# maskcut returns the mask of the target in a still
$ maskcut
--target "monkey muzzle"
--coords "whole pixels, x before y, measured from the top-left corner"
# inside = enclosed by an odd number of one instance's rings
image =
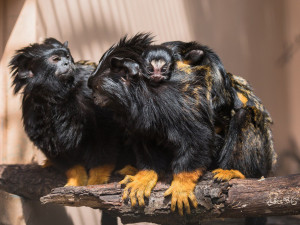
[[[150,80],[156,82],[160,82],[167,79],[167,77],[160,74],[154,74],[150,76]]]

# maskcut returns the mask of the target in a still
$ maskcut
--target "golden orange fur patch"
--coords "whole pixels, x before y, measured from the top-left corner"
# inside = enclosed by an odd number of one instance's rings
[[[185,63],[181,61],[177,61],[176,64],[177,64],[177,68],[182,71],[188,74],[191,74],[192,73],[192,69],[190,65],[186,64]]]
[[[190,209],[189,200],[190,200],[195,209],[196,208],[197,208],[198,203],[196,198],[194,194],[194,189],[197,183],[199,178],[203,175],[203,171],[202,169],[198,169],[198,170],[191,172],[184,172],[176,174],[173,175],[173,180],[170,187],[169,188],[164,194],[164,196],[172,195],[171,202],[171,211],[175,211],[177,206],[179,213],[182,217],[183,213],[183,207],[184,207],[187,214],[191,213]]]
[[[201,100],[199,92],[202,88],[203,87],[198,87],[200,86],[196,87],[193,89],[193,93],[196,103],[195,101],[196,106],[200,105],[200,98]]]
[[[130,165],[126,165],[125,167],[120,170],[116,171],[117,174],[124,176],[128,175],[132,175],[132,176],[137,174],[138,171],[137,168],[134,167]]]
[[[66,171],[67,180],[67,184],[64,186],[85,186],[87,183],[88,178],[86,170],[83,166],[79,165],[76,165]]]
[[[184,60],[182,61],[184,65],[185,64],[190,65],[191,63],[191,61],[187,60]]]
[[[115,165],[113,164],[107,164],[103,165],[90,169],[89,174],[88,185],[94,185],[107,183],[109,181],[111,174],[115,167]]]
[[[248,98],[247,100],[246,95],[245,97],[242,93],[238,92],[237,94],[239,99],[240,99],[240,100],[244,105],[245,106],[248,101]]]
[[[220,169],[217,169],[211,172],[215,174],[214,176],[214,180],[215,179],[223,181],[228,181],[234,178],[243,179],[245,179],[245,177],[240,171],[236,170],[225,170],[218,168]]]
[[[136,205],[138,199],[138,202],[140,206],[144,206],[145,204],[144,200],[144,196],[148,198],[149,198],[152,190],[155,186],[157,182],[158,178],[158,174],[155,171],[151,170],[140,170],[135,176],[127,175],[123,180],[118,183],[122,184],[126,184],[126,186],[124,190],[122,199],[124,200],[128,198],[128,195],[130,198],[132,207]]]

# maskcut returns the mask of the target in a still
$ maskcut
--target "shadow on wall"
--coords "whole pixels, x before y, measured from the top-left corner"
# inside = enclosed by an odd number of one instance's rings
[[[295,140],[291,139],[290,139],[288,148],[283,150],[278,161],[278,166],[276,167],[280,168],[280,172],[279,170],[278,175],[284,175],[293,173],[295,171],[300,171],[300,149]],[[286,165],[290,165],[288,167],[284,166]]]
[[[16,22],[18,17],[16,16],[11,16],[13,11],[13,15],[19,15],[24,5],[25,1],[26,0],[11,1],[7,0],[3,0],[0,4],[0,11],[2,15],[0,15],[0,17],[3,28],[0,32],[3,32],[3,36],[2,33],[0,39],[2,41],[0,45],[2,45],[3,49],[1,47],[0,56],[0,62],[4,51],[4,47],[5,47],[8,40]]]
[[[59,221],[60,224],[67,225],[73,225],[72,219],[68,216],[66,210],[63,206],[57,205],[51,204],[53,205],[43,205],[38,201],[28,201],[22,198],[23,214],[25,223],[31,225],[53,225],[54,221],[53,220],[55,217],[55,221]]]
[[[67,40],[70,42],[70,47],[74,58],[77,58],[90,60],[91,58],[99,60],[102,54],[105,50],[102,46],[114,40],[118,40],[123,31],[115,27],[115,25],[112,11],[113,9],[108,0],[106,7],[103,7],[104,1],[96,1],[86,0],[88,1],[77,0],[72,4],[68,1],[61,1],[60,4],[55,4],[52,0],[47,2],[38,0],[37,5],[38,21],[40,29],[38,36],[47,37],[50,35],[57,34],[56,38],[63,42]],[[111,15],[110,21],[106,21],[105,16],[109,11]],[[85,16],[87,12],[90,16]],[[95,12],[99,12],[96,15]]]

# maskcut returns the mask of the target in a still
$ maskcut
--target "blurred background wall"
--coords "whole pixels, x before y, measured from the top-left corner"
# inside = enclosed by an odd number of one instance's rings
[[[39,42],[48,37],[54,37],[62,41],[68,40],[70,49],[75,60],[84,59],[97,61],[108,47],[118,41],[120,37],[126,34],[131,36],[140,31],[152,32],[156,37],[157,43],[174,40],[190,41],[195,40],[214,49],[223,61],[226,69],[230,72],[244,77],[250,81],[256,93],[262,100],[274,119],[273,131],[276,150],[279,154],[279,161],[277,174],[281,175],[300,172],[300,102],[300,78],[299,74],[300,64],[300,1],[296,0],[141,0],[0,0],[0,163],[20,163],[41,162],[44,158],[28,140],[23,130],[21,119],[20,96],[13,96],[8,66],[9,61],[15,50],[34,42]],[[0,192],[0,224],[44,224],[77,224],[99,224],[99,211],[84,208],[42,207],[37,203],[27,202],[15,196]],[[56,219],[52,216],[53,211],[60,217]]]

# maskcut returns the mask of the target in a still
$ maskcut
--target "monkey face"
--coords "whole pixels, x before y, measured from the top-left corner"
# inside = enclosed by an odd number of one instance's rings
[[[145,72],[147,77],[152,81],[156,83],[158,83],[164,80],[166,80],[170,79],[171,71],[171,70],[173,66],[173,59],[170,50],[162,46],[151,46],[143,53],[142,57],[144,61]]]
[[[23,87],[30,86],[30,91],[35,85],[40,87],[49,85],[54,82],[62,82],[69,81],[71,77],[74,66],[74,62],[69,50],[67,46],[67,41],[63,44],[53,38],[48,38],[41,44],[34,44],[19,50],[17,52],[14,56],[10,62],[11,72],[12,70],[13,84],[15,87],[15,94]]]
[[[163,80],[166,80],[170,77],[168,76],[170,71],[169,70],[171,63],[166,62],[166,60],[164,59],[152,59],[149,66],[148,64],[147,67],[147,73],[150,77],[150,81],[151,80],[155,82],[159,82]]]
[[[52,53],[50,54],[52,55],[48,56],[48,62],[54,69],[54,75],[59,78],[65,78],[71,75],[72,74],[72,70],[74,66],[72,59],[70,55],[67,51],[57,51]]]

